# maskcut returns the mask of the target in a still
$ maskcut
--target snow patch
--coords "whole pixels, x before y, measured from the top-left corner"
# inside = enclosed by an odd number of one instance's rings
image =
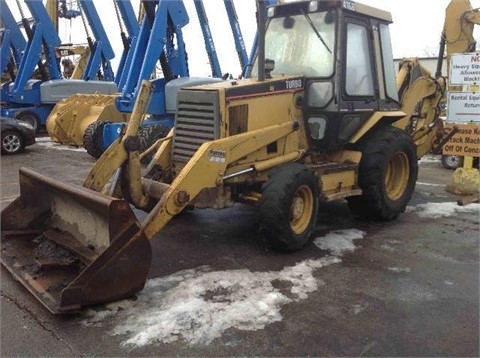
[[[341,230],[333,231],[329,233],[324,237],[319,237],[314,240],[314,244],[318,247],[323,250],[329,250],[335,256],[339,256],[347,252],[355,251],[355,245],[353,241],[358,239],[362,239],[366,233],[360,230],[354,229],[350,230]]]
[[[61,150],[72,151],[81,152],[85,152],[87,151],[83,148],[76,147],[72,146],[69,146],[58,143],[52,142],[50,138],[46,137],[38,137],[40,138],[36,138],[36,143],[40,146],[45,147],[50,149]]]
[[[396,252],[398,250],[393,246],[397,245],[400,245],[402,242],[398,240],[387,240],[386,243],[381,245],[381,249],[392,252]]]
[[[423,182],[417,182],[416,185],[432,186],[439,187],[443,187],[446,185],[444,184],[431,183]]]
[[[399,273],[401,272],[405,272],[407,273],[411,271],[412,270],[408,267],[388,267],[388,270]]]
[[[110,333],[127,337],[122,345],[137,347],[158,342],[169,343],[181,339],[192,345],[207,345],[229,328],[252,331],[263,329],[266,325],[282,320],[281,308],[285,305],[306,299],[310,293],[315,291],[324,283],[314,277],[315,271],[323,267],[340,262],[342,253],[354,251],[355,247],[353,241],[361,238],[366,234],[359,230],[341,230],[332,232],[323,237],[315,239],[316,246],[330,251],[331,255],[299,262],[293,266],[285,267],[281,271],[255,272],[246,269],[238,270],[213,271],[207,266],[181,271],[171,275],[147,281],[145,288],[139,293],[135,301],[125,300],[110,305],[94,314],[89,313],[81,322],[86,325],[94,325],[115,315],[115,320],[121,322]]]
[[[416,213],[419,217],[424,218],[430,218],[435,219],[443,217],[449,217],[454,215],[458,213],[475,213],[480,214],[480,204],[476,203],[473,203],[465,206],[461,206],[454,202],[444,202],[440,203],[431,203],[421,204],[414,206],[407,206],[406,212],[412,212]]]
[[[436,155],[425,155],[419,160],[419,164],[422,163],[433,163],[440,162],[441,160],[440,156]]]
[[[360,304],[356,304],[352,306],[352,310],[355,315],[359,314],[365,310],[367,308]]]

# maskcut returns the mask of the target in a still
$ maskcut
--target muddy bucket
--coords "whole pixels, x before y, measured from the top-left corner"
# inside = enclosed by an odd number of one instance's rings
[[[1,262],[34,296],[53,313],[65,313],[77,311],[83,306],[113,301],[131,296],[143,289],[151,262],[151,246],[132,210],[126,201],[110,197],[81,186],[67,185],[37,173],[27,168],[21,168],[19,174],[21,195],[1,212]]]

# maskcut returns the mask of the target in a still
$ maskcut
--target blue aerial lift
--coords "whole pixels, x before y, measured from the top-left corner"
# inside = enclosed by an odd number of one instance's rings
[[[127,58],[130,49],[135,47],[140,28],[139,24],[130,0],[114,0],[114,4],[118,23],[119,25],[123,48],[122,53],[116,73],[119,74],[123,73]],[[119,88],[120,77],[118,74],[115,78],[115,82]],[[126,29],[126,33],[125,31],[123,25]]]
[[[20,63],[15,81],[9,84],[4,84],[2,90],[2,102],[5,103],[1,111],[1,116],[12,117],[30,124],[37,132],[45,122],[56,103],[72,94],[80,92],[89,93],[115,93],[117,89],[113,79],[110,62],[114,54],[92,1],[86,0],[79,0],[94,33],[96,41],[89,41],[91,52],[89,62],[81,80],[67,80],[62,77],[58,56],[56,49],[61,45],[61,40],[45,6],[41,1],[33,0],[25,0],[34,20],[32,28],[25,17],[21,8],[22,20],[28,39],[24,54]],[[102,75],[107,81],[93,80],[103,69]],[[39,57],[44,59],[39,61]]]
[[[251,76],[251,72],[253,64],[257,55],[258,45],[258,33],[256,33],[253,42],[251,50],[249,57],[249,61],[247,65],[243,68],[243,75],[245,78],[249,78]],[[265,6],[263,7],[267,8],[270,6],[276,5],[280,1],[278,0],[263,0],[261,6]],[[266,10],[265,13],[266,15]]]
[[[220,65],[216,51],[208,19],[203,2],[202,0],[194,0],[194,3],[202,32],[206,49],[207,49],[207,54],[212,72],[212,77],[220,78],[222,75]]]
[[[5,1],[0,1],[0,17],[3,27],[1,30],[0,61],[0,69],[2,74],[7,71],[10,78],[14,80],[16,76],[16,70],[20,64],[23,53],[27,43],[10,9]]]
[[[242,72],[245,70],[249,62],[249,59],[247,55],[246,48],[240,26],[237,14],[232,0],[224,0],[225,10],[226,8],[227,15],[232,32],[235,44],[236,51],[238,56]]]
[[[116,56],[108,39],[108,37],[102,24],[98,13],[92,1],[90,0],[78,0],[80,4],[82,12],[82,19],[87,35],[87,39],[91,54],[82,79],[86,81],[92,80],[96,78],[107,81],[114,81],[114,73],[110,61]],[[96,41],[93,40],[89,34],[83,14],[84,14],[90,26]]]

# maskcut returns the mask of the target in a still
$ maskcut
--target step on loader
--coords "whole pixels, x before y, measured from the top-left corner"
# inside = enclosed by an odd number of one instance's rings
[[[259,209],[259,236],[266,245],[282,251],[298,250],[308,241],[315,227],[318,206],[326,202],[345,198],[353,213],[377,220],[393,220],[404,212],[414,190],[418,172],[418,159],[433,147],[441,146],[445,136],[438,105],[445,86],[443,78],[433,78],[414,60],[406,60],[396,79],[389,33],[391,14],[353,1],[305,1],[287,3],[267,8],[268,22],[264,27],[265,9],[258,3],[259,49],[252,71],[257,77],[182,88],[178,91],[175,124],[169,133],[140,155],[139,129],[151,96],[152,83],[143,81],[125,132],[105,151],[93,167],[82,187],[68,186],[27,169],[20,170],[21,196],[2,211],[2,263],[54,313],[72,312],[86,305],[127,297],[143,288],[152,254],[149,243],[173,217],[187,208],[227,208],[236,203],[251,204]],[[132,208],[146,212],[148,216],[139,224]],[[142,167],[140,160],[147,154],[154,154],[148,165]]]

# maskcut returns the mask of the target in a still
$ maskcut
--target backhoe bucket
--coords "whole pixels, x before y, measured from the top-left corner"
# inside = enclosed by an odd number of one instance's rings
[[[83,306],[113,301],[128,297],[143,289],[151,262],[151,246],[132,210],[126,201],[110,197],[81,186],[67,185],[44,176],[26,168],[20,168],[20,196],[1,212],[1,262],[25,287],[53,313],[65,313],[77,311]]]
[[[83,147],[83,138],[85,131],[90,124],[96,121],[121,122],[126,122],[128,119],[128,115],[118,111],[115,104],[115,100],[118,96],[117,95],[95,94],[78,94],[69,97],[65,100],[56,104],[46,122],[46,128],[51,139],[55,142],[67,145],[71,145]]]

